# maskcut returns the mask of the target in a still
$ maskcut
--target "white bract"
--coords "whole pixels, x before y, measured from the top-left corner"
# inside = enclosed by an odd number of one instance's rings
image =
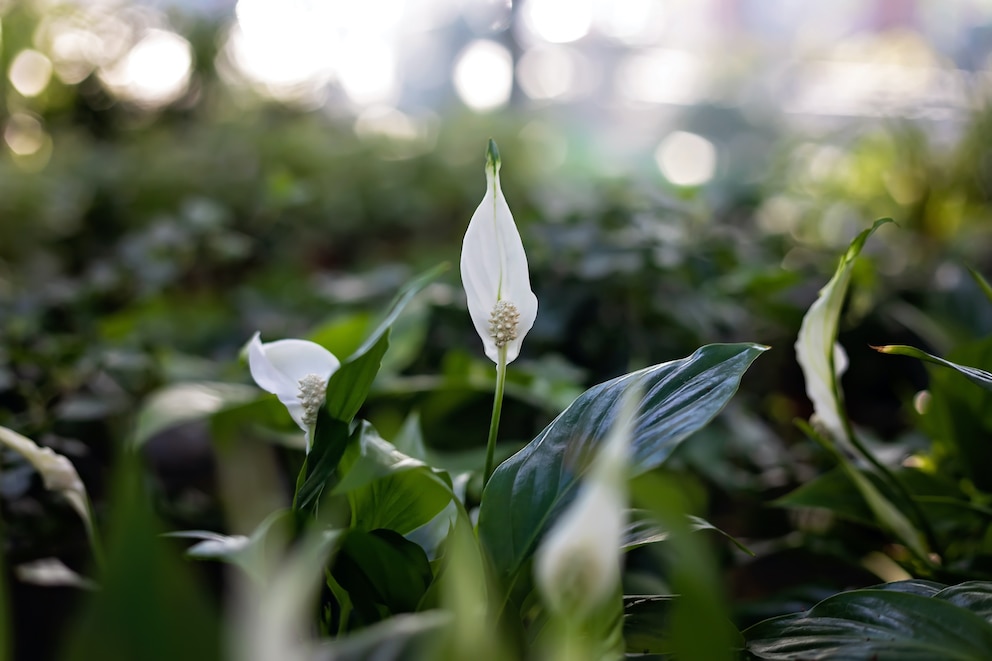
[[[307,434],[307,451],[319,409],[325,401],[327,383],[331,376],[340,366],[340,362],[330,351],[315,343],[305,340],[289,339],[266,343],[261,343],[260,334],[256,333],[249,344],[248,350],[250,373],[259,387],[275,395],[285,405],[293,419]]]
[[[500,159],[494,142],[490,139],[486,166],[487,188],[484,198],[472,217],[464,237],[460,263],[462,281],[466,292],[469,312],[475,327],[483,342],[486,355],[498,365],[501,350],[505,350],[504,364],[510,363],[518,356],[523,339],[534,323],[537,313],[537,299],[530,287],[527,259],[520,236],[500,187],[499,175]]]
[[[570,619],[585,617],[620,589],[621,551],[628,510],[627,480],[633,407],[629,400],[625,409],[611,435],[597,455],[590,471],[576,498],[548,531],[536,553],[534,567],[536,584],[548,607],[556,613]]]

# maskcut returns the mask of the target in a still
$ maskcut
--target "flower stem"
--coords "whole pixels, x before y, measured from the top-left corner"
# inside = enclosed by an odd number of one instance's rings
[[[487,449],[483,483],[483,488],[487,484],[495,468],[494,463],[496,440],[501,412],[504,391],[506,370],[506,346],[498,348],[497,374],[494,400],[490,427],[487,445]]]

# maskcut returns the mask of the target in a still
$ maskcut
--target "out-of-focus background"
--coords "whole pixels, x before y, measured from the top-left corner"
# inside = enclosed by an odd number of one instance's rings
[[[525,443],[584,387],[629,370],[681,356],[710,341],[754,341],[771,344],[726,415],[675,458],[691,479],[703,514],[766,551],[749,564],[727,551],[728,590],[743,621],[772,612],[777,589],[845,581],[829,530],[802,526],[764,505],[830,463],[799,439],[791,420],[810,414],[791,349],[800,320],[850,239],[877,217],[892,216],[859,264],[841,332],[853,364],[844,382],[852,416],[882,443],[904,448],[905,402],[926,383],[922,367],[869,351],[870,344],[912,342],[939,352],[992,329],[992,316],[965,267],[992,270],[992,3],[988,0],[521,0],[200,0],[144,2],[0,1],[0,421],[75,460],[101,514],[112,459],[135,432],[136,414],[151,393],[170,383],[199,380],[249,381],[238,351],[257,329],[267,338],[316,336],[348,347],[405,280],[439,261],[457,262],[462,233],[484,190],[484,150],[490,136],[502,149],[502,185],[527,248],[541,312],[511,376],[503,430],[509,448]],[[416,409],[427,441],[438,451],[460,453],[485,443],[463,432],[489,411],[492,370],[468,320],[456,269],[451,269],[403,319],[365,415],[389,438]],[[19,563],[53,555],[86,572],[86,539],[72,512],[45,492],[27,465],[3,453],[0,504],[16,632],[44,624],[58,633],[74,612],[74,591],[25,585],[11,573]],[[151,488],[170,527],[229,529],[216,499],[213,455],[204,430],[185,428],[151,439],[145,446]],[[14,641],[24,658],[46,658],[57,651],[60,637],[22,634]],[[814,539],[816,558],[775,555],[798,548],[797,535]]]

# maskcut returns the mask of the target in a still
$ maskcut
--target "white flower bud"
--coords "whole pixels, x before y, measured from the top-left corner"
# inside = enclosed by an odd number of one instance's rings
[[[499,176],[500,162],[495,143],[490,140],[486,166],[487,188],[484,198],[471,219],[464,238],[460,264],[463,285],[466,292],[469,312],[476,330],[483,342],[486,355],[497,364],[500,350],[505,348],[507,365],[517,357],[524,337],[533,325],[537,314],[537,299],[530,287],[527,259],[520,236],[500,187]]]

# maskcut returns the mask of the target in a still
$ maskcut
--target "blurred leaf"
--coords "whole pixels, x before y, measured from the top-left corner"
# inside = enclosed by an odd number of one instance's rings
[[[170,385],[150,395],[139,411],[132,441],[135,447],[139,447],[159,432],[179,424],[208,417],[226,408],[247,403],[259,398],[261,393],[257,388],[249,385],[213,382],[190,382]]]
[[[642,646],[646,645],[653,651],[663,650],[675,658],[718,660],[738,658],[744,640],[730,621],[718,564],[711,550],[698,535],[693,534],[694,522],[686,514],[687,500],[677,483],[654,471],[631,481],[632,502],[650,512],[661,526],[670,531],[669,541],[664,545],[664,565],[665,575],[677,597],[666,606],[662,598],[633,611],[641,615],[631,624],[641,624],[633,630],[640,635],[635,640]],[[639,650],[628,641],[628,651],[635,652]],[[656,625],[653,636],[647,630]],[[662,547],[652,547],[656,552]]]
[[[519,573],[533,553],[541,536],[574,497],[579,478],[596,449],[613,427],[624,391],[637,387],[642,393],[633,430],[631,463],[634,473],[643,473],[661,465],[680,443],[711,420],[734,394],[745,370],[767,347],[751,344],[706,345],[687,358],[653,366],[596,386],[584,393],[533,441],[496,469],[483,495],[479,520],[479,535],[492,560],[497,575],[509,586],[519,578]]]
[[[972,267],[968,267],[969,272],[976,283],[985,295],[989,302],[992,302],[992,287],[982,274]]]
[[[435,610],[411,614],[401,614],[325,644],[317,650],[313,658],[317,661],[413,661],[424,659],[424,651],[452,621],[452,613],[444,611]]]
[[[749,652],[762,659],[784,659],[807,658],[905,660],[957,659],[978,661],[992,657],[992,629],[989,606],[990,584],[982,582],[971,582],[927,594],[935,586],[914,581],[905,589],[899,583],[842,593],[824,600],[805,613],[784,616],[765,621],[751,627],[744,632]]]
[[[992,373],[978,368],[961,365],[930,354],[914,347],[901,345],[872,346],[872,348],[881,353],[913,357],[918,359],[955,370],[977,385],[987,390],[992,390]]]
[[[219,618],[211,605],[191,579],[189,568],[169,548],[159,535],[160,527],[148,504],[140,479],[141,471],[130,454],[117,465],[107,548],[106,569],[98,579],[102,589],[92,593],[64,646],[64,659],[127,661],[134,659],[153,661],[198,660],[214,660],[221,657]]]

